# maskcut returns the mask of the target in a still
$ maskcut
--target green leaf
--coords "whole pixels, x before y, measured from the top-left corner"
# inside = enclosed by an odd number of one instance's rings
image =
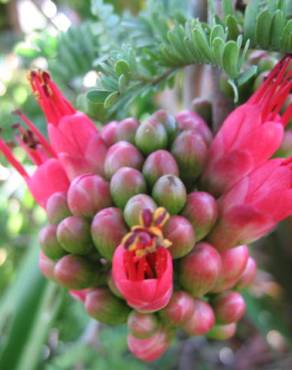
[[[285,18],[284,14],[281,10],[277,10],[274,14],[272,21],[271,32],[270,37],[271,43],[271,47],[276,49],[279,47],[281,40],[282,31],[285,25]]]
[[[114,67],[117,74],[119,76],[123,74],[128,74],[130,71],[130,67],[126,60],[121,59],[116,62]]]
[[[223,16],[224,18],[230,15],[233,15],[234,14],[234,10],[232,2],[232,0],[223,0],[222,3]]]
[[[234,41],[228,41],[224,48],[223,55],[223,67],[226,72],[232,79],[237,77],[237,76],[239,72],[239,59],[240,51],[236,42]]]
[[[217,37],[213,40],[212,45],[212,51],[214,63],[223,68],[223,55],[225,43],[224,42],[221,38]]]
[[[251,79],[257,75],[258,67],[254,65],[252,66],[240,75],[240,76],[237,80],[238,86],[241,86],[248,82]]]
[[[98,104],[100,103],[104,103],[105,100],[111,92],[112,91],[104,90],[100,90],[95,89],[88,91],[86,95],[87,99],[89,100],[93,103]]]
[[[104,102],[104,106],[106,110],[107,109],[111,107],[117,100],[119,96],[120,95],[118,91],[115,91],[113,92],[109,95],[107,97]]]
[[[292,19],[290,20],[289,20],[283,30],[281,40],[281,49],[284,51],[292,53]]]
[[[256,20],[259,13],[261,0],[251,0],[253,1],[249,1],[245,11],[244,24],[244,34],[245,40],[250,39],[250,40],[254,40],[256,27]]]
[[[228,39],[234,40],[238,39],[237,38],[240,34],[240,30],[238,21],[234,16],[230,15],[229,14],[226,18],[226,25],[228,29]]]
[[[265,10],[258,16],[256,24],[256,44],[261,46],[263,48],[269,48],[270,44],[270,38],[272,26],[272,21],[273,17],[271,13],[267,10]]]

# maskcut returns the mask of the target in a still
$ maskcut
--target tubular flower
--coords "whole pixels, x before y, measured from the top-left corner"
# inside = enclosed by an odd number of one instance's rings
[[[219,199],[219,217],[218,222],[209,237],[210,242],[220,250],[227,249],[236,245],[248,243],[258,239],[273,229],[277,223],[292,214],[292,157],[285,159],[276,159],[268,161],[236,184],[233,188]]]
[[[48,199],[53,193],[67,191],[69,185],[69,181],[65,172],[49,143],[36,127],[23,115],[21,113],[21,116],[29,128],[27,130],[18,125],[14,128],[18,128],[19,134],[16,139],[19,144],[25,151],[30,158],[37,167],[33,174],[29,175],[23,166],[15,157],[9,145],[0,138],[0,150],[7,160],[18,172],[22,176],[35,199],[42,207],[45,207]]]
[[[284,128],[292,116],[292,104],[289,105],[284,114],[280,115],[280,111],[292,87],[292,71],[289,67],[292,56],[285,56],[275,67],[260,87],[250,98],[247,102],[236,109],[228,116],[211,145],[209,153],[208,160],[202,179],[202,183],[206,189],[216,195],[219,195],[226,191],[239,180],[269,159],[279,147],[282,141]]]
[[[166,249],[171,243],[167,240],[163,238],[162,228],[167,221],[169,216],[165,209],[159,208],[152,213],[150,210],[146,209],[141,213],[140,225],[132,227],[131,232],[124,237],[121,244],[116,250],[113,259],[113,279],[118,289],[127,301],[130,306],[141,312],[147,312],[156,311],[166,306],[168,303],[172,294],[173,284],[172,273],[173,275],[172,258],[170,252]]]
[[[32,71],[30,74],[30,82],[38,102],[46,117],[48,122],[48,131],[50,142],[53,148],[65,169],[68,176],[71,180],[77,176],[86,173],[95,173],[103,175],[103,165],[105,156],[107,151],[107,147],[93,122],[83,113],[75,110],[62,94],[47,72],[39,71],[40,72]]]

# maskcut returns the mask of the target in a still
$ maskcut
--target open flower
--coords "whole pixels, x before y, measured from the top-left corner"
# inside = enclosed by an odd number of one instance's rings
[[[103,165],[107,147],[93,122],[84,113],[76,111],[62,94],[47,72],[39,71],[32,71],[30,74],[30,82],[38,102],[46,117],[48,122],[48,132],[51,145],[65,169],[68,176],[71,180],[77,176],[86,173],[94,173],[103,175]]]
[[[215,138],[210,148],[207,165],[203,174],[202,182],[206,190],[216,195],[220,195],[227,190],[239,180],[248,174],[272,156],[274,152],[278,149],[282,141],[284,127],[292,116],[292,104],[287,108],[284,114],[280,115],[280,111],[284,104],[286,99],[292,88],[292,71],[289,67],[292,56],[285,56],[275,67],[261,86],[250,98],[247,102],[236,109],[228,116]]]
[[[121,244],[116,250],[113,259],[113,266],[112,271],[115,284],[130,306],[141,312],[147,312],[156,311],[166,306],[171,298],[173,286],[173,281],[172,277],[173,273],[172,258],[170,252],[166,249],[170,244],[169,240],[164,239],[161,229],[168,219],[168,215],[165,209],[159,208],[153,213],[148,209],[143,210],[141,218],[141,225],[132,227],[131,232],[124,237]]]
[[[67,191],[69,185],[69,181],[65,172],[49,143],[40,132],[26,117],[22,115],[29,129],[27,130],[17,125],[17,128],[20,134],[15,138],[19,144],[25,151],[37,167],[33,174],[30,176],[22,165],[15,157],[9,145],[0,138],[0,150],[4,155],[9,163],[14,167],[25,180],[32,194],[37,202],[44,208],[48,199],[53,193]]]
[[[217,248],[221,250],[227,249],[236,245],[249,243],[258,239],[273,229],[277,223],[292,214],[292,157],[288,159],[274,159],[268,161],[250,174],[241,180],[228,192],[219,199],[219,215],[218,222],[209,237],[210,242]]]

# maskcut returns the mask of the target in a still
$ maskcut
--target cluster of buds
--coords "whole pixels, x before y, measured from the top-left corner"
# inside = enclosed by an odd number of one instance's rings
[[[141,123],[132,118],[108,123],[100,132],[86,115],[76,111],[64,97],[46,72],[32,72],[30,78],[33,90],[48,121],[48,141],[23,113],[17,113],[29,129],[18,126],[18,141],[38,168],[30,176],[5,142],[0,139],[0,150],[24,178],[36,201],[47,210],[49,224],[40,231],[40,269],[46,277],[67,288],[72,296],[81,302],[90,316],[97,320],[111,325],[128,323],[128,348],[138,358],[145,361],[154,361],[168,349],[177,328],[192,336],[206,335],[210,338],[222,340],[234,335],[237,323],[245,313],[245,302],[239,291],[249,286],[255,277],[257,264],[250,255],[247,244],[265,235],[280,221],[292,213],[292,161],[288,159],[269,159],[281,144],[285,127],[292,115],[291,105],[281,114],[281,110],[292,88],[290,57],[284,57],[250,99],[231,113],[214,139],[206,123],[197,113],[185,111],[173,116],[164,111],[158,111]]]

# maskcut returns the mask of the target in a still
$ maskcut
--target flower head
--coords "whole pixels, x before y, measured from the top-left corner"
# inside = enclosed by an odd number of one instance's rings
[[[206,189],[216,195],[219,195],[226,191],[239,180],[270,158],[279,147],[282,141],[284,128],[292,116],[292,103],[281,116],[280,112],[292,88],[292,70],[290,69],[291,56],[285,56],[275,67],[261,86],[250,98],[247,102],[236,109],[228,116],[215,138],[210,148],[207,165],[203,174],[202,182]]]
[[[168,302],[172,293],[172,259],[170,253],[167,248],[171,243],[163,237],[162,228],[169,217],[165,209],[159,208],[152,213],[150,210],[146,209],[141,213],[140,225],[132,227],[131,232],[126,235],[123,239],[120,246],[116,250],[113,259],[113,277],[116,285],[127,301],[130,306],[142,312],[155,311],[165,306]]]

